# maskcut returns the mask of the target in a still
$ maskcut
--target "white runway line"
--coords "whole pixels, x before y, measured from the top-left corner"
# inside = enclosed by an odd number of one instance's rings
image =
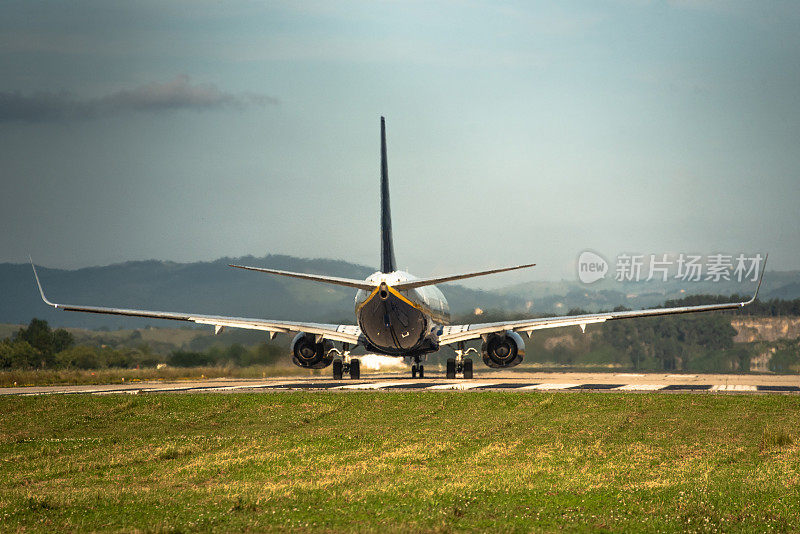
[[[197,389],[194,391],[201,392],[227,391],[243,389],[247,388],[249,386],[212,386],[210,387]]]
[[[696,378],[699,376],[697,375],[675,374],[670,374],[665,376],[667,377],[665,378]]]
[[[757,386],[752,385],[730,384],[729,385],[716,385],[711,387],[710,391],[757,391]]]
[[[620,391],[655,391],[660,390],[668,386],[665,384],[628,384],[613,389]]]
[[[358,384],[353,384],[341,386],[337,386],[329,389],[337,389],[360,390],[374,390],[383,388],[391,386],[398,386],[412,384],[412,382],[402,382],[389,381],[385,382],[368,383]]]
[[[258,388],[271,387],[264,384],[257,384],[253,385],[245,384],[240,385],[226,386],[210,386],[206,388],[199,388],[194,391],[201,392],[226,391],[249,389],[254,389]]]
[[[543,383],[534,385],[520,387],[519,390],[555,390],[566,389],[579,386],[582,384],[574,383]]]
[[[456,383],[440,384],[434,385],[424,389],[433,390],[466,390],[475,388],[489,386],[494,385],[497,383],[474,382],[454,382]]]
[[[645,374],[631,373],[618,373],[614,375],[620,377],[642,377],[646,376]]]
[[[181,391],[198,390],[203,389],[196,386],[179,386],[175,387],[171,387],[151,388],[142,388],[147,392],[168,392]]]

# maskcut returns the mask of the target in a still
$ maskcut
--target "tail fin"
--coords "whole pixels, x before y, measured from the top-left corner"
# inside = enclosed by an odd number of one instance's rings
[[[385,119],[381,116],[381,272],[386,273],[395,271],[396,267],[393,247],[391,223],[390,202],[389,195],[387,154],[385,130]]]

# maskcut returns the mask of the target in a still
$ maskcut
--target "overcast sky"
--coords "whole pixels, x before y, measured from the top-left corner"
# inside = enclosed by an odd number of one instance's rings
[[[377,267],[379,260],[379,116],[386,115],[394,237],[398,265],[422,276],[532,262],[539,266],[529,273],[501,275],[486,286],[531,279],[575,278],[574,263],[581,250],[592,249],[610,258],[619,253],[770,253],[771,269],[800,269],[800,149],[800,4],[794,1],[556,2],[403,2],[77,1],[5,1],[0,13],[0,262],[24,262],[29,252],[42,265],[71,268],[150,258],[179,261],[210,260],[223,256],[278,254],[344,259]]]

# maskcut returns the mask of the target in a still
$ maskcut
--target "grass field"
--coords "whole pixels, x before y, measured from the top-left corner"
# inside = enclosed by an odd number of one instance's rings
[[[5,531],[113,530],[134,531],[556,531],[800,531],[800,397],[788,396],[664,395],[597,393],[284,393],[181,395],[0,397],[0,528]]]
[[[242,367],[241,366],[225,366],[169,367],[163,368],[149,367],[138,369],[109,368],[92,370],[72,369],[33,369],[0,371],[0,387],[16,387],[58,385],[135,383],[143,381],[161,381],[194,380],[205,378],[256,378],[296,376],[306,377],[311,376],[328,376],[323,370],[309,370],[290,365],[257,365]]]

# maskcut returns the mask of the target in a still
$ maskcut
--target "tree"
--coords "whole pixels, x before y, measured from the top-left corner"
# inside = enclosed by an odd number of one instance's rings
[[[22,328],[18,330],[15,336],[15,340],[25,341],[38,351],[40,352],[44,360],[49,361],[54,353],[54,341],[52,332],[47,321],[36,318],[32,318],[27,328]]]
[[[53,335],[53,349],[55,353],[57,353],[70,348],[74,346],[75,342],[73,335],[64,329],[62,328],[54,331],[52,335]]]
[[[182,351],[174,351],[167,357],[167,363],[172,366],[179,367],[187,367],[211,365],[214,363],[208,355],[197,352]]]
[[[5,340],[0,343],[0,364],[3,368],[22,369],[38,366],[41,359],[41,353],[32,346],[27,341],[21,340]]]
[[[22,328],[17,331],[14,337],[14,342],[24,342],[30,345],[39,354],[39,360],[32,365],[50,366],[55,363],[55,354],[74,346],[74,338],[70,333],[63,329],[59,329],[52,331],[46,321],[34,317],[30,322],[27,328]],[[26,353],[24,349],[19,349]]]
[[[96,369],[102,367],[102,362],[96,348],[85,346],[76,346],[63,351],[58,354],[58,362],[63,366],[81,369]]]

